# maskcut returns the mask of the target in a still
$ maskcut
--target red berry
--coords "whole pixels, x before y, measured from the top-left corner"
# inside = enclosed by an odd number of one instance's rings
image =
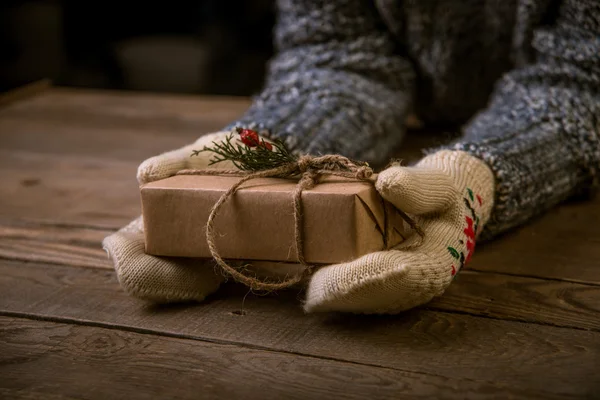
[[[243,143],[249,147],[255,147],[260,144],[259,143],[259,137],[257,132],[253,130],[247,129],[243,129],[238,133],[240,134],[240,138]]]
[[[272,151],[273,147],[271,143],[266,142],[263,140],[260,145],[260,146],[265,148],[270,151]]]

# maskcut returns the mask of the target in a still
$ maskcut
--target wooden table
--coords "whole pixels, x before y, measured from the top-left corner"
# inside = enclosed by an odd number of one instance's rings
[[[190,143],[203,133],[216,130],[240,115],[249,104],[247,99],[208,98],[54,89],[2,105],[0,116],[0,398],[246,398],[268,399],[399,398],[403,395],[436,398],[600,398],[600,200],[563,205],[525,227],[494,242],[479,247],[469,268],[461,273],[444,296],[423,308],[395,316],[303,315],[297,291],[262,297],[247,295],[244,288],[230,283],[203,304],[153,306],[127,296],[120,288],[100,241],[141,213],[135,169],[147,157]],[[439,142],[440,138],[422,133],[407,141],[403,157],[417,157],[419,147]]]

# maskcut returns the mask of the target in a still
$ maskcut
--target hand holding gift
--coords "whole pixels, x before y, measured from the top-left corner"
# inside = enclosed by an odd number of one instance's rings
[[[216,291],[226,278],[223,274],[216,271],[214,261],[207,259],[176,257],[159,257],[146,253],[145,235],[142,215],[104,239],[103,246],[112,260],[121,286],[132,296],[153,302],[161,303],[191,301],[202,301],[208,295]],[[148,159],[141,163],[138,169],[137,178],[140,185],[164,179],[174,175],[182,169],[199,168],[209,168],[229,170],[236,167],[232,162],[226,160],[213,164],[209,153],[201,153],[191,158],[193,151],[225,140],[231,133],[224,131],[204,135],[195,142],[181,148],[166,152]]]
[[[491,200],[484,205],[483,198],[492,199],[493,184],[490,171],[485,165],[464,153],[446,152],[430,156],[414,167],[392,166],[378,176],[376,188],[383,197],[400,209],[419,216],[415,228],[422,227],[426,237],[414,236],[394,250],[373,252],[352,261],[321,267],[310,277],[305,307],[307,311],[396,312],[421,304],[442,293],[458,269],[468,261],[473,250],[476,231],[482,227],[489,215]],[[166,258],[150,256],[144,252],[143,242],[138,253],[119,258],[124,246],[115,240],[124,236],[127,232],[119,232],[106,240],[106,247],[112,255],[121,281],[126,290],[136,296],[155,301],[201,300],[218,286],[221,280],[209,275],[220,275],[212,270],[211,262],[201,262],[196,259],[180,259],[176,262]],[[160,179],[177,173],[186,168],[208,167],[206,158],[189,163],[191,150],[197,150],[200,142],[180,150],[171,152],[145,162],[140,167],[139,182],[148,182],[147,176]],[[251,147],[263,146],[258,152],[272,151],[272,145],[262,140],[255,143],[256,137],[240,135],[240,139],[247,145],[246,140],[250,140]],[[351,171],[344,167],[333,166],[335,172],[354,173],[363,166],[340,156],[339,160],[352,163]],[[228,274],[242,281],[236,271],[230,269]],[[159,263],[168,263],[169,267],[156,268]],[[213,160],[222,165],[224,159],[218,157]],[[244,165],[234,160],[233,164],[243,169]],[[300,281],[294,278],[293,283]]]
[[[209,260],[158,257],[146,254],[144,228],[141,216],[103,240],[103,246],[112,260],[121,286],[131,295],[146,300],[160,303],[186,301],[201,301],[208,295],[216,291],[225,278],[222,274],[215,274],[213,263]],[[146,159],[139,167],[137,175],[138,182],[142,184],[166,178],[185,168],[208,168],[210,163],[209,156],[189,157],[194,149],[225,138],[230,132],[217,132],[202,136],[193,144]],[[229,162],[224,162],[209,167],[230,169],[233,165]]]
[[[446,150],[429,155],[413,167],[393,166],[379,174],[376,185],[378,191],[384,198],[411,215],[416,215],[415,220],[424,232],[423,242],[418,246],[412,246],[412,241],[421,239],[414,235],[396,249],[369,254],[351,262],[323,267],[315,272],[309,283],[304,307],[307,312],[330,311],[341,311],[367,313],[396,313],[426,303],[444,292],[456,274],[470,259],[474,251],[476,238],[489,218],[493,206],[494,182],[492,172],[483,162],[463,152]]]

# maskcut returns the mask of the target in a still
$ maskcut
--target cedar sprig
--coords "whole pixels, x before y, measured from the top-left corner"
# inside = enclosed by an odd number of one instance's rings
[[[213,142],[213,147],[205,147],[200,150],[193,150],[192,157],[206,151],[215,153],[215,155],[210,161],[209,166],[227,160],[232,162],[236,168],[245,171],[256,171],[274,168],[297,161],[297,157],[291,153],[284,143],[279,139],[275,139],[266,143],[263,138],[259,141],[257,133],[248,129],[236,128],[223,141]],[[240,135],[241,140],[234,138],[234,132]]]

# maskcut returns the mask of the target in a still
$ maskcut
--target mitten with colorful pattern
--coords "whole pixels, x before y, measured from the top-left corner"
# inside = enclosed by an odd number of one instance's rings
[[[494,177],[486,163],[464,152],[443,150],[429,155],[413,167],[391,166],[378,175],[376,186],[381,195],[400,209],[413,216],[424,233],[422,238],[415,234],[395,249],[369,254],[351,262],[323,267],[315,272],[310,280],[304,307],[307,312],[338,311],[361,313],[396,313],[428,302],[445,291],[461,268],[469,262],[474,251],[476,238],[490,217],[494,195]]]

